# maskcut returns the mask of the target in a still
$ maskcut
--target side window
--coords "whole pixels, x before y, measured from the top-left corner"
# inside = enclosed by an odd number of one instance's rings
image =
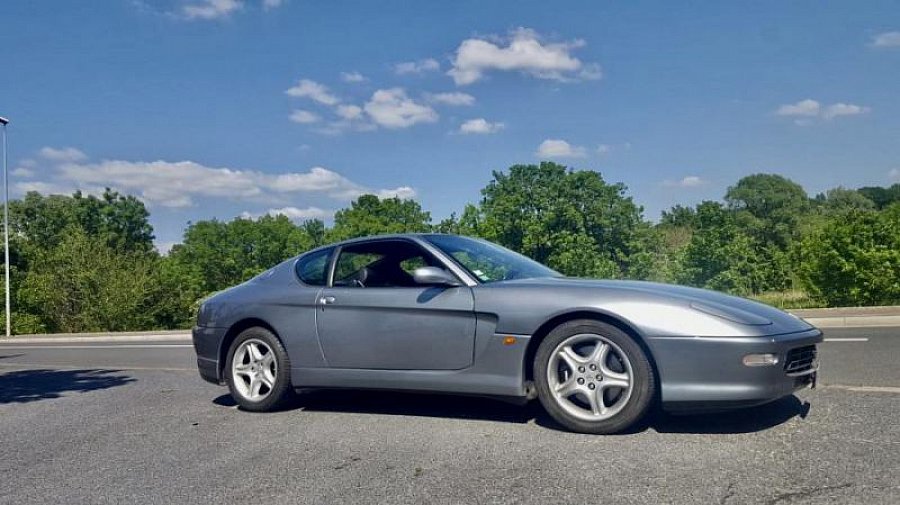
[[[440,266],[440,263],[418,245],[408,241],[394,240],[381,240],[373,242],[350,245],[342,248],[335,267],[334,285],[343,287],[376,288],[418,287],[412,274],[415,269],[424,266]]]
[[[296,262],[296,269],[297,275],[301,281],[305,284],[313,286],[325,286],[329,261],[334,248],[330,248],[303,256]]]
[[[339,257],[335,269],[334,284],[342,286],[355,286],[359,284],[359,277],[363,276],[363,271],[384,257],[384,256],[373,252],[361,251],[354,251],[350,249],[345,249]]]

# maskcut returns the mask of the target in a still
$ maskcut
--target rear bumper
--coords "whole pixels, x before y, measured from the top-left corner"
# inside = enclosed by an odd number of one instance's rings
[[[791,394],[796,390],[814,385],[818,363],[799,373],[785,372],[786,359],[791,350],[820,343],[823,339],[821,331],[814,328],[803,332],[763,337],[660,337],[648,339],[659,373],[661,384],[661,398],[664,410],[717,410],[723,408],[746,407],[767,403]],[[750,367],[742,363],[746,354],[774,354],[778,357],[777,365]]]
[[[202,327],[195,326],[192,330],[192,337],[193,343],[197,357],[197,364],[199,373],[202,379],[215,384],[222,384],[221,369],[219,365],[219,349],[226,329],[222,328]]]

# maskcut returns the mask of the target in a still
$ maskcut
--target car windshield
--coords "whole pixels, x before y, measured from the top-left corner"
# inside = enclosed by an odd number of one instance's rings
[[[537,262],[503,247],[486,241],[451,235],[429,235],[426,239],[455,260],[481,282],[485,283],[509,280],[544,277],[557,277],[561,274]]]

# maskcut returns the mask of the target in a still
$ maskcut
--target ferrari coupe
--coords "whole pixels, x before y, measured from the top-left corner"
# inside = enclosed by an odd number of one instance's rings
[[[652,407],[681,412],[755,406],[784,397],[803,387],[815,387],[817,369],[816,344],[822,341],[822,332],[801,319],[761,303],[706,290],[648,282],[568,278],[522,255],[483,240],[446,234],[404,234],[355,239],[318,248],[282,263],[244,283],[214,295],[202,303],[192,335],[200,373],[206,381],[226,385],[241,408],[252,411],[276,410],[295,390],[311,388],[364,388],[451,393],[496,397],[523,402],[537,398],[549,414],[565,428],[577,432],[603,434],[619,432],[639,422]]]

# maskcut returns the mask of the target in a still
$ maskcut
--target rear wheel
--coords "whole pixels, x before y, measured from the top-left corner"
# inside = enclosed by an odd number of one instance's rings
[[[642,348],[626,333],[612,325],[592,320],[574,320],[558,326],[542,341],[535,356],[534,377],[539,399],[544,407],[553,418],[568,429],[581,433],[608,434],[619,432],[635,424],[646,414],[652,403],[656,386],[652,367]]]
[[[265,411],[277,409],[293,392],[290,382],[290,364],[287,353],[278,338],[265,328],[255,327],[242,331],[230,346],[226,367],[226,381],[232,396],[243,409],[254,411]]]

